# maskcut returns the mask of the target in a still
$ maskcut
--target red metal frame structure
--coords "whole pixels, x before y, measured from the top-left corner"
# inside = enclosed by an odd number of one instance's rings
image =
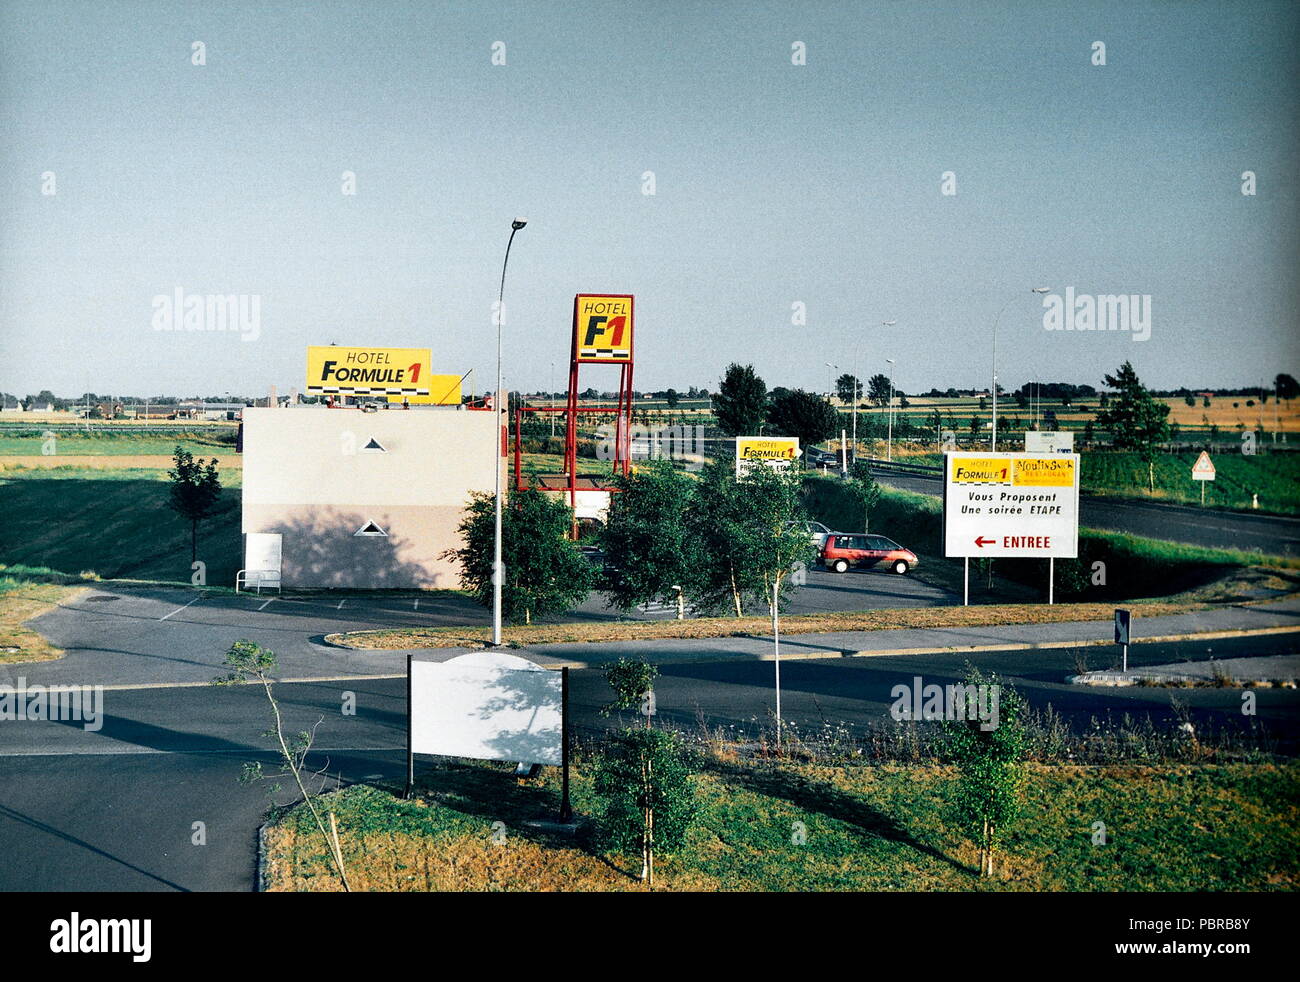
[[[634,296],[624,294],[577,294],[574,299],[568,396],[565,410],[566,423],[563,482],[546,482],[547,490],[568,491],[571,506],[576,507],[577,490],[612,490],[598,475],[579,476],[577,472],[577,421],[580,413],[615,414],[613,473],[628,474],[630,469],[630,436],[635,337],[633,316]],[[617,405],[578,406],[580,364],[618,364],[620,369]],[[557,412],[557,407],[521,407],[516,411],[515,446],[515,487],[522,489],[521,456],[523,412]],[[610,308],[618,311],[624,307],[616,301],[625,301],[626,314],[617,313],[612,317],[599,314],[589,316],[586,327],[579,324],[579,302],[611,301]],[[597,337],[610,334],[611,347],[596,347]],[[626,331],[626,345],[621,344]]]

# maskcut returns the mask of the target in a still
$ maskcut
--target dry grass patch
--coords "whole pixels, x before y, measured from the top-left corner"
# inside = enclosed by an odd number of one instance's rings
[[[87,588],[47,583],[26,583],[9,590],[0,590],[0,664],[26,663],[54,660],[63,656],[64,651],[54,646],[38,632],[24,625],[26,621],[50,610],[53,606],[70,601],[84,592]]]
[[[1112,620],[1115,603],[1045,605],[1041,603],[887,610],[783,616],[780,630],[787,635],[917,628],[974,627]],[[718,617],[675,621],[648,621],[588,622],[504,627],[503,641],[518,648],[551,643],[770,636],[771,622],[769,617],[724,618]],[[326,636],[329,642],[367,650],[485,646],[491,639],[490,627],[454,627],[450,628],[412,628],[351,632]],[[1136,618],[1182,613],[1211,608],[1204,602],[1138,601],[1130,604]]]

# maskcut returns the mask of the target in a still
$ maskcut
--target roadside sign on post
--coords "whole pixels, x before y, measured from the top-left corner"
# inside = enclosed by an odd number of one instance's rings
[[[583,363],[628,363],[632,361],[633,345],[633,295],[579,294],[575,296],[573,322],[575,338],[574,348],[576,360]]]
[[[952,558],[1078,558],[1079,455],[976,452],[947,452],[944,463],[944,556]]]
[[[1070,431],[1025,431],[1025,451],[1029,453],[1072,453],[1074,448],[1074,433]]]
[[[1121,672],[1127,672],[1127,651],[1130,641],[1130,627],[1131,611],[1116,608],[1114,614],[1115,643],[1120,644],[1122,649]]]
[[[1207,451],[1202,451],[1192,468],[1192,479],[1201,482],[1201,506],[1205,504],[1205,486],[1203,482],[1215,480],[1216,471],[1212,461]]]
[[[736,441],[735,472],[737,478],[743,477],[753,465],[762,464],[776,470],[788,470],[800,453],[798,437],[775,437],[737,436]]]

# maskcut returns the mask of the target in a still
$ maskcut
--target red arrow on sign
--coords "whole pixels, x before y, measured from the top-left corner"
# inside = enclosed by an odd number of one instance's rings
[[[997,540],[995,539],[987,539],[981,536],[975,540],[975,543],[979,548],[989,544],[995,544]]]

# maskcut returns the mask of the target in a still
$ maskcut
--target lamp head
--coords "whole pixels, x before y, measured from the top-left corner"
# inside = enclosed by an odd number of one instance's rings
[[[527,218],[518,217],[512,221],[512,229],[517,231],[525,227],[527,223]]]

